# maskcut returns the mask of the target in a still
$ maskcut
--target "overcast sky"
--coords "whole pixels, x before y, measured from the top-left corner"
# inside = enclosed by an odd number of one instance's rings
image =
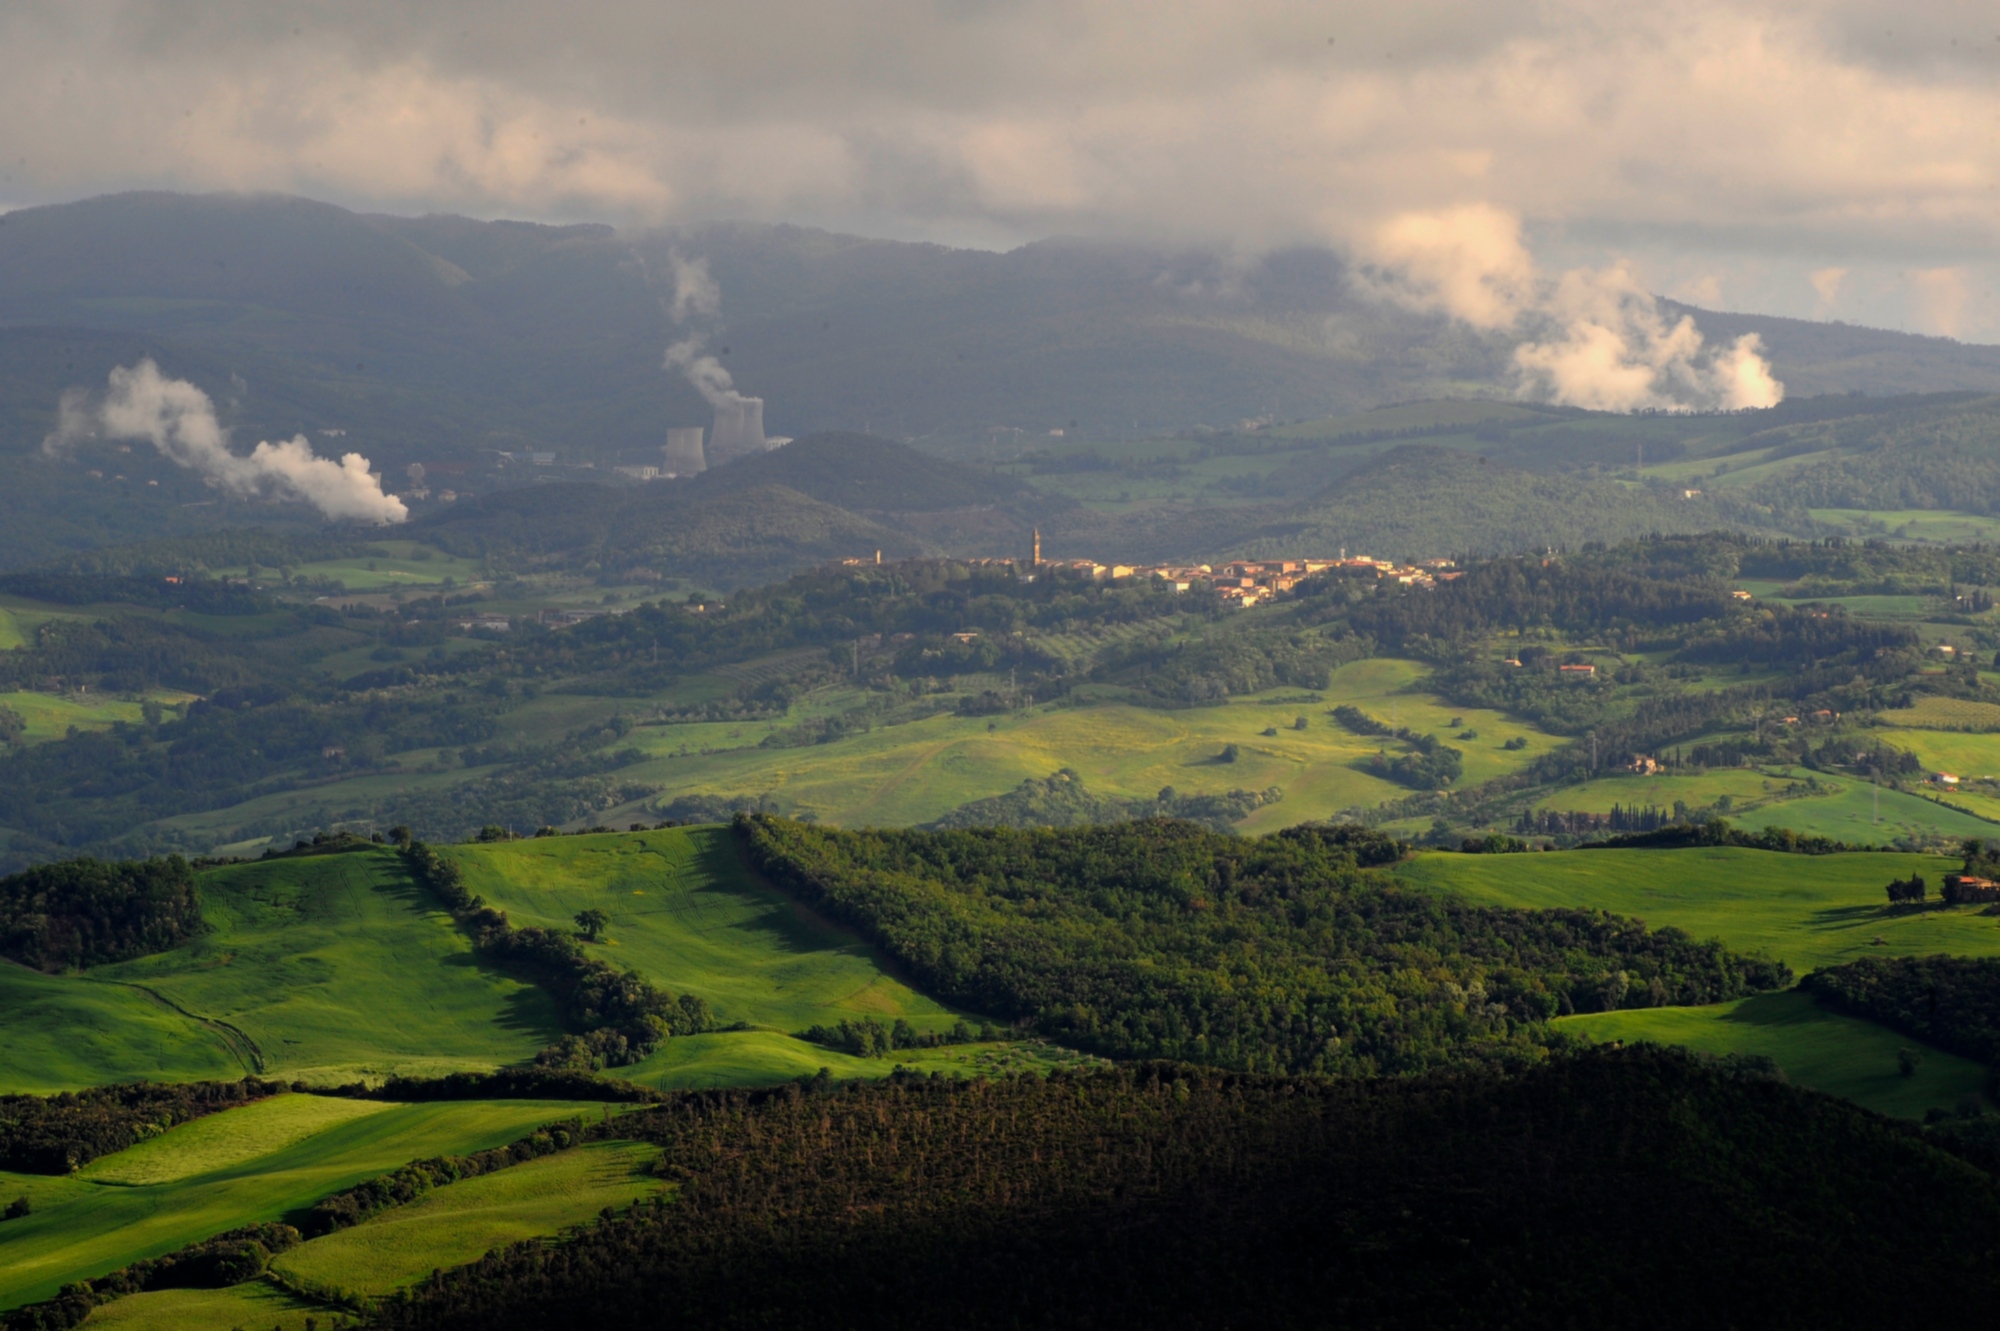
[[[728,216],[809,222],[865,233],[999,247],[1058,232],[1209,237],[1245,248],[1320,242],[1384,263],[1431,218],[1472,219],[1474,236],[1451,253],[1522,240],[1540,272],[1629,261],[1641,283],[1700,305],[1863,322],[2000,341],[2000,5],[1991,0],[1793,0],[1780,4],[1611,0],[1310,3],[1269,0],[744,0],[547,3],[12,0],[0,9],[0,202],[14,207],[130,188],[280,190],[383,210],[642,223]]]

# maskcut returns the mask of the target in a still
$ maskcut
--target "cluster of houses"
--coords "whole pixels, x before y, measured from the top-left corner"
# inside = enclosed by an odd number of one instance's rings
[[[1394,581],[1403,585],[1428,588],[1463,576],[1450,559],[1428,559],[1409,564],[1363,556],[1315,559],[1238,560],[1219,564],[1105,564],[1090,560],[1045,560],[1041,555],[1039,530],[1035,531],[1032,558],[975,558],[961,561],[973,566],[1011,569],[1026,582],[1045,572],[1060,572],[1097,581],[1151,580],[1178,592],[1209,590],[1226,603],[1243,609],[1265,602],[1308,578],[1326,573]],[[848,558],[839,562],[847,568],[882,564],[880,550],[871,558]]]

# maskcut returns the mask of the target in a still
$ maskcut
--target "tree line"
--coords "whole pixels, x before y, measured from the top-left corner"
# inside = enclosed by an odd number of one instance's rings
[[[0,956],[43,971],[103,964],[168,950],[194,937],[204,929],[195,876],[188,862],[177,855],[144,860],[108,862],[86,857],[38,866],[0,879]]]

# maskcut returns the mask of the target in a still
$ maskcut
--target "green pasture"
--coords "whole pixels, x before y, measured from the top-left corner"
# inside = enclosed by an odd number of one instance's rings
[[[155,1152],[172,1152],[179,1134],[202,1130],[196,1153],[217,1165],[204,1173],[150,1184],[103,1182],[86,1172],[64,1177],[0,1173],[0,1196],[28,1195],[33,1212],[0,1228],[0,1310],[49,1297],[65,1282],[94,1276],[246,1224],[277,1220],[366,1178],[433,1155],[474,1152],[516,1140],[539,1125],[580,1113],[597,1116],[597,1104],[529,1101],[487,1101],[384,1106],[373,1112],[329,1122],[306,1137],[286,1141],[298,1125],[298,1113],[284,1095],[181,1126],[158,1138]],[[228,1149],[227,1140],[235,1131],[258,1143],[285,1142],[259,1155]],[[111,1177],[121,1168],[115,1155],[94,1166]]]
[[[226,1112],[198,1119],[111,1156],[92,1161],[78,1176],[97,1184],[135,1186],[164,1184],[208,1174],[272,1154],[340,1124],[392,1109],[386,1102],[287,1093],[246,1108],[244,1112]]]
[[[171,1081],[239,1078],[251,1069],[250,1060],[233,1049],[225,1033],[143,991],[85,976],[49,976],[0,960],[0,1093],[48,1093],[141,1078]]]
[[[278,1258],[274,1268],[310,1287],[334,1287],[372,1295],[385,1294],[428,1277],[432,1271],[474,1261],[494,1248],[559,1231],[594,1218],[603,1207],[622,1208],[661,1190],[662,1182],[646,1171],[660,1148],[635,1142],[602,1142],[555,1154],[438,1189],[360,1225],[307,1243]]]
[[[100,697],[49,694],[31,691],[0,692],[0,705],[19,713],[26,723],[25,741],[34,743],[63,738],[71,727],[86,731],[108,729],[117,722],[136,724],[142,720],[142,698]],[[156,691],[145,696],[168,705],[189,701],[193,695],[167,691]]]
[[[1990,516],[1947,510],[1887,510],[1811,509],[1810,514],[1816,521],[1851,527],[1857,535],[1888,535],[1897,539],[1945,544],[1965,544],[2000,541],[2000,520]]]
[[[526,1059],[561,1033],[553,1006],[544,991],[499,974],[475,959],[469,941],[436,902],[409,880],[398,859],[388,851],[361,852],[263,861],[206,871],[200,881],[209,933],[174,951],[93,971],[70,982],[81,986],[117,982],[157,998],[217,1028],[263,1072],[323,1082],[489,1068]],[[149,1075],[142,1065],[126,1075]]]
[[[1916,699],[1909,708],[1884,710],[1876,715],[1880,721],[1893,728],[1973,732],[2000,736],[2000,705],[1969,700],[1927,695]],[[2000,737],[1992,741],[2000,746]]]
[[[1964,1096],[1981,1096],[1989,1073],[1978,1063],[1946,1053],[1872,1023],[1824,1010],[1807,993],[1796,990],[1703,1007],[1639,1009],[1559,1019],[1557,1026],[1599,1040],[1647,1041],[1685,1046],[1711,1053],[1769,1056],[1794,1083],[1846,1098],[1880,1113],[1919,1119],[1932,1107],[1954,1109]],[[1923,1060],[1913,1076],[1901,1075],[1897,1052],[1905,1047],[1919,1051]]]
[[[1299,695],[1298,688],[1234,700],[1223,706],[1166,710],[1115,702],[1039,708],[987,719],[943,715],[800,748],[757,748],[768,723],[639,728],[630,739],[655,758],[620,774],[624,779],[656,786],[660,802],[682,794],[771,795],[785,808],[848,826],[925,823],[968,801],[1006,792],[1024,780],[1072,767],[1099,794],[1150,798],[1169,785],[1183,794],[1280,787],[1285,797],[1240,824],[1255,834],[1400,797],[1409,791],[1361,770],[1359,764],[1386,742],[1350,734],[1327,715],[1336,704],[1351,703],[1387,722],[1435,734],[1465,753],[1465,785],[1517,770],[1559,741],[1500,713],[1453,706],[1421,691],[1423,668],[1405,661],[1368,660],[1341,668],[1318,703],[1273,703],[1271,698]],[[1503,743],[1518,735],[1528,740],[1528,749],[1508,751]],[[1222,750],[1233,743],[1239,752],[1235,763],[1217,761]],[[1304,732],[1290,728],[1299,714],[1309,721]],[[644,817],[647,809],[636,807],[616,816]],[[1475,740],[1456,739],[1467,727],[1478,732]]]
[[[1736,950],[1771,955],[1801,973],[1871,955],[1924,955],[2000,956],[2000,922],[1973,907],[1917,909],[1889,907],[1884,889],[1890,880],[1920,873],[1936,890],[1945,873],[1958,870],[1959,861],[1939,856],[1864,851],[1814,856],[1724,847],[1683,849],[1612,849],[1494,855],[1423,852],[1393,871],[1407,883],[1457,892],[1475,901],[1526,908],[1576,907],[1598,909],[1685,931],[1698,939],[1717,938]]]
[[[1856,844],[1887,844],[1902,836],[1924,841],[1994,835],[2000,830],[1977,816],[1946,807],[1929,798],[1851,778],[1833,778],[1799,769],[1784,769],[1778,774],[1757,769],[1712,769],[1704,772],[1600,777],[1578,786],[1555,788],[1536,800],[1536,806],[1562,811],[1608,813],[1614,805],[1671,807],[1677,799],[1702,809],[1727,794],[1735,806],[1724,815],[1738,825],[1752,830],[1772,825]],[[1819,781],[1822,794],[1786,794],[1787,787],[1805,782],[1809,776]]]
[[[1916,754],[1929,772],[1947,772],[1967,779],[2000,776],[2000,734],[1988,734],[1920,729],[1895,728],[1876,732],[1883,741]]]
[[[251,1327],[259,1331],[305,1331],[307,1317],[312,1317],[316,1327],[332,1326],[326,1307],[292,1298],[277,1287],[260,1281],[222,1289],[170,1289],[129,1296],[92,1310],[88,1324],[95,1331],[110,1327],[118,1331],[239,1331]]]
[[[608,960],[637,971],[672,992],[692,992],[708,1000],[718,1019],[791,1031],[844,1018],[906,1019],[922,1030],[948,1030],[958,1015],[891,976],[863,941],[811,915],[747,873],[726,827],[708,827],[625,834],[552,837],[445,849],[461,865],[468,888],[507,912],[514,923],[573,930],[575,913],[593,907],[611,916],[604,943],[593,949]],[[771,1081],[795,1073],[789,1066]]]
[[[26,639],[21,628],[10,611],[0,607],[0,650],[13,650],[25,647]]]
[[[951,1076],[996,1076],[1025,1071],[1046,1072],[1078,1061],[1070,1052],[1030,1042],[998,1041],[895,1051],[881,1058],[859,1058],[771,1030],[747,1030],[672,1038],[640,1064],[616,1070],[617,1075],[660,1090],[766,1086],[803,1076],[814,1076],[822,1067],[836,1079],[880,1079],[899,1067]]]

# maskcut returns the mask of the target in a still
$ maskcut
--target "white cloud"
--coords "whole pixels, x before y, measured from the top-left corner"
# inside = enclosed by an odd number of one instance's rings
[[[2000,235],[2000,46],[1956,0],[1694,0],[1658,7],[1593,0],[1373,3],[1356,0],[1190,0],[1166,7],[1129,0],[861,0],[834,6],[795,0],[571,4],[367,1],[279,8],[246,0],[23,0],[0,11],[0,195],[46,199],[132,186],[290,190],[372,207],[645,222],[721,215],[814,220],[866,231],[991,238],[1075,231],[1167,233],[1265,243],[1377,241],[1391,218],[1478,209],[1525,219],[1531,249],[1557,243],[1594,250],[1593,267],[1645,248],[1720,274],[1745,255],[1776,257],[1808,311],[1807,272],[1983,267]]]
[[[130,368],[113,368],[104,400],[95,404],[79,391],[63,395],[58,431],[43,442],[46,451],[56,454],[82,438],[145,439],[171,461],[200,473],[229,493],[241,498],[270,497],[307,502],[331,519],[378,524],[401,523],[408,515],[401,499],[384,493],[365,456],[348,452],[338,462],[315,456],[303,434],[288,441],[258,443],[248,456],[232,453],[209,398],[196,384],[162,375],[154,361],[147,359]]]

